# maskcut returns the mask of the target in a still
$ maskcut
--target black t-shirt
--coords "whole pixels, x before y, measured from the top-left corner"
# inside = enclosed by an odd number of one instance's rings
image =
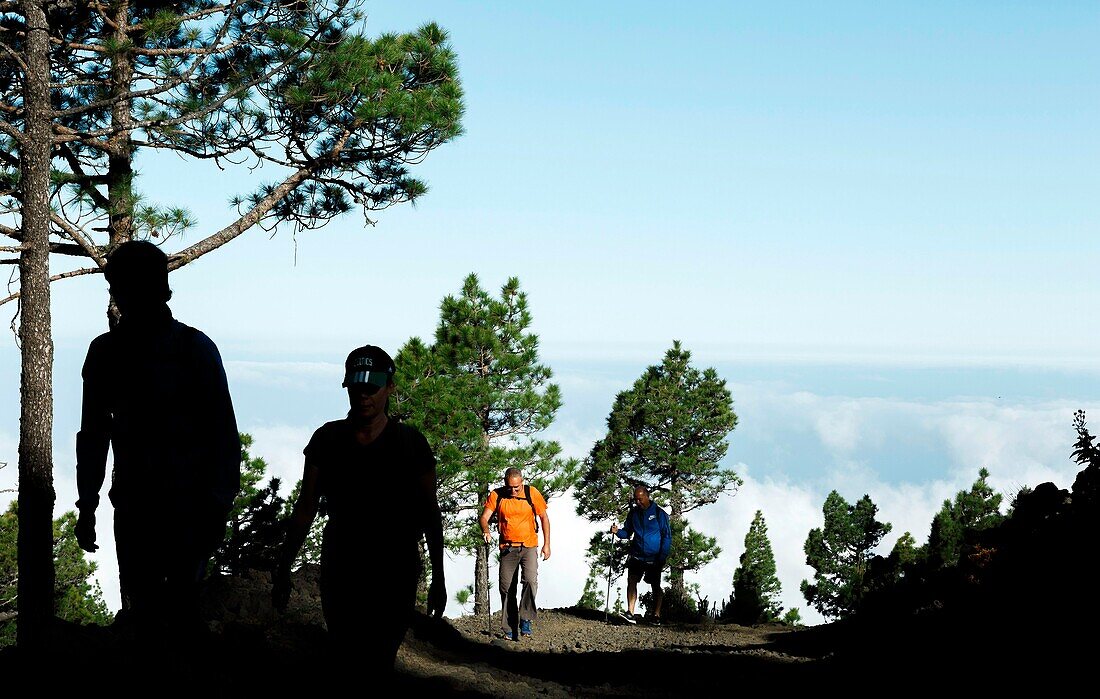
[[[315,432],[304,451],[309,462],[319,468],[318,491],[326,501],[329,521],[325,531],[323,558],[331,566],[347,558],[360,564],[374,555],[406,557],[414,554],[424,525],[419,479],[435,467],[436,462],[426,438],[415,428],[390,419],[378,438],[364,446],[355,439],[355,427],[349,419],[327,422]]]

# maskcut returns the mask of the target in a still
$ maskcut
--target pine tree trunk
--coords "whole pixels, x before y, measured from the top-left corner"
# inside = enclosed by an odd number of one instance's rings
[[[671,502],[670,525],[672,532],[671,548],[674,555],[670,556],[676,562],[670,568],[669,574],[670,590],[674,597],[681,597],[685,596],[684,577],[684,569],[681,562],[683,558],[683,498],[677,481],[674,476],[670,486],[671,490],[670,497]]]
[[[474,615],[486,615],[490,613],[488,560],[489,556],[489,545],[478,545],[476,553],[474,573],[475,577],[475,596]]]
[[[24,88],[25,128],[20,148],[23,250],[20,256],[20,285],[21,401],[19,451],[18,614],[17,640],[20,646],[38,649],[46,644],[53,617],[52,605],[54,582],[52,521],[55,496],[52,469],[52,373],[53,355],[49,276],[49,211],[48,198],[51,156],[48,42],[48,21],[40,2],[25,0],[21,4],[27,23],[26,52],[26,76]]]
[[[133,150],[131,126],[133,122],[132,101],[127,99],[118,99],[111,106],[111,122],[113,127],[121,129],[109,140],[108,170],[107,185],[109,205],[108,241],[113,246],[132,239],[134,199],[133,182]],[[110,80],[112,97],[118,97],[126,94],[132,89],[133,67],[130,55],[124,51],[111,56]],[[112,38],[121,45],[132,40],[127,31],[129,2],[116,2],[113,8],[113,20],[117,28]]]

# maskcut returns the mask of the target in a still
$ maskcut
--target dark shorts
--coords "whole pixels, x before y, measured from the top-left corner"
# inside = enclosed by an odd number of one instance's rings
[[[655,562],[644,562],[629,558],[627,566],[629,577],[635,580],[642,579],[648,584],[652,586],[659,586],[661,581],[661,575],[663,568],[662,564]]]

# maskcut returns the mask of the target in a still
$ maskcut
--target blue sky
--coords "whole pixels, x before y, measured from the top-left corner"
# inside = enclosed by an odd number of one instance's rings
[[[730,385],[740,420],[725,464],[747,477],[743,491],[698,516],[720,536],[724,555],[697,578],[712,600],[725,594],[753,510],[763,508],[773,535],[786,606],[800,606],[801,544],[830,488],[853,500],[868,491],[895,526],[888,543],[908,527],[922,541],[933,510],[986,464],[1003,493],[1048,478],[1068,487],[1075,470],[1068,460],[1073,410],[1097,405],[1100,327],[1092,317],[1099,290],[1100,234],[1098,91],[1100,8],[1091,3],[682,3],[373,2],[367,3],[367,32],[408,30],[433,19],[450,32],[467,97],[466,135],[431,154],[417,170],[431,188],[419,203],[378,213],[373,228],[353,213],[320,230],[300,234],[251,232],[173,276],[175,315],[205,330],[223,349],[240,422],[280,474],[296,479],[301,449],[313,428],[340,414],[339,365],[348,349],[368,341],[395,349],[410,336],[431,336],[441,300],[474,271],[490,289],[517,275],[529,296],[544,359],[554,368],[566,401],[553,434],[581,456],[600,435],[612,399],[679,338],[703,366],[715,366]],[[104,280],[85,277],[54,285],[58,510],[71,506],[72,439],[79,413],[79,367],[89,340],[104,328]],[[278,176],[271,170],[225,172],[151,156],[139,161],[140,185],[150,200],[188,206],[200,223],[180,247],[230,220],[227,198]],[[559,543],[543,580],[543,606],[570,604],[583,587],[583,563],[564,543],[587,532],[565,500],[551,510]],[[18,421],[18,355],[11,340],[0,351],[0,462],[0,489],[13,479]],[[449,573],[452,589],[473,577],[458,559]],[[109,551],[96,554],[107,572]]]

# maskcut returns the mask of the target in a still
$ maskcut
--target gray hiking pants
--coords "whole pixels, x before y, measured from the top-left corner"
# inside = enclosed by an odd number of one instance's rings
[[[498,586],[501,595],[502,619],[502,628],[505,633],[518,633],[519,619],[534,620],[537,616],[535,599],[537,590],[538,566],[538,548],[514,546],[502,548],[499,567]],[[520,572],[522,572],[522,593],[517,607],[517,588],[520,581]]]

